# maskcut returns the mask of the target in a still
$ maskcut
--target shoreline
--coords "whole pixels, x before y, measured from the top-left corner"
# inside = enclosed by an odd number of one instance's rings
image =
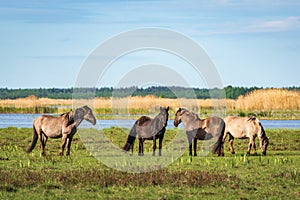
[[[271,110],[267,116],[262,116],[259,112],[227,111],[225,115],[223,114],[220,115],[206,112],[198,114],[200,118],[204,118],[215,115],[223,117],[230,116],[234,116],[245,117],[254,116],[261,120],[300,120],[300,111],[296,110],[297,111],[290,111],[287,115],[287,111],[276,111],[273,115]],[[98,120],[115,120],[113,119],[122,120],[132,120],[137,119],[144,115],[149,116],[153,116],[157,113],[153,112],[149,112],[145,110],[133,110],[132,112],[126,113],[122,112],[127,109],[121,109],[120,108],[121,112],[113,112],[112,109],[103,109],[107,112],[100,111],[99,113],[97,108],[94,114]],[[40,110],[41,112],[28,112],[31,110],[25,109],[18,109],[18,112],[13,112],[13,110],[10,112],[1,112],[2,110],[0,109],[0,115],[37,115],[47,114],[50,115],[59,115],[62,113],[69,112],[70,110],[64,110],[49,112],[51,110],[47,108],[47,112],[42,112],[44,110]],[[175,112],[171,110],[169,113],[169,116],[175,116]],[[36,109],[32,109],[33,111]]]

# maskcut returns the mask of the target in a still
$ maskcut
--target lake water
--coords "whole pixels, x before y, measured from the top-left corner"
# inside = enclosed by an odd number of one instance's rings
[[[41,115],[39,114],[0,114],[0,128],[12,127],[23,128],[32,128],[32,123],[34,118],[35,118]],[[97,122],[96,126],[92,126],[92,125],[85,121],[84,120],[80,126],[80,128],[86,128],[93,127],[99,129],[108,128],[112,126],[116,126],[120,127],[131,128],[135,121],[136,120],[97,120]],[[300,120],[260,120],[264,128],[287,128],[300,129]],[[174,128],[173,121],[172,119],[168,120],[168,124],[167,128]]]

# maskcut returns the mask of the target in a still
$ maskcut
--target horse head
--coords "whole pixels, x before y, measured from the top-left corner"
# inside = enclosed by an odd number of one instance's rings
[[[81,107],[75,110],[76,111],[70,111],[73,112],[73,117],[75,121],[76,121],[78,125],[80,124],[82,120],[86,120],[92,124],[95,125],[96,123],[96,119],[94,115],[93,114],[92,110],[88,106],[85,106]]]
[[[84,114],[83,118],[89,122],[94,125],[96,124],[96,119],[94,115],[93,114],[92,109],[87,106],[83,106],[82,109],[84,110]]]
[[[174,124],[175,127],[179,127],[178,126],[181,122],[182,113],[183,109],[181,108],[179,108],[176,113],[175,115]]]
[[[260,147],[262,151],[262,154],[265,155],[266,155],[267,148],[269,143],[269,139],[270,138],[267,137],[263,138],[260,142]]]
[[[167,125],[168,118],[169,114],[168,113],[169,109],[169,105],[168,107],[160,107],[160,114],[162,117],[162,121],[164,125],[165,128]]]

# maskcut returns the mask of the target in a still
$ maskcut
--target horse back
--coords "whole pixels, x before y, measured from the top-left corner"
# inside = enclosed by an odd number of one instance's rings
[[[68,121],[66,117],[64,116],[59,116],[45,115],[41,115],[34,120],[33,124],[35,128],[37,131],[38,132],[42,131],[44,134],[52,138],[58,138],[62,136],[62,127],[68,123]]]
[[[256,136],[255,137],[260,133],[261,129],[260,123],[258,119],[255,117],[241,117],[233,116],[229,116],[224,119],[226,126],[226,133],[230,133],[233,137],[240,138],[244,138],[252,136]]]
[[[136,122],[137,125],[140,126],[148,125],[150,123],[151,119],[151,118],[147,116],[143,116],[139,118]]]

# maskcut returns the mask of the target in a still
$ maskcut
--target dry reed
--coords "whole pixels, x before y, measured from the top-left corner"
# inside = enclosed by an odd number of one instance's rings
[[[300,108],[300,92],[296,91],[291,91],[283,89],[266,89],[262,90],[256,90],[244,96],[239,96],[235,103],[235,107],[236,109],[249,111],[250,110],[260,110],[264,111],[269,110],[299,110]]]
[[[10,107],[21,108],[40,107],[59,106],[67,106],[72,105],[72,100],[55,99],[43,98],[38,98],[34,96],[28,96],[30,97],[15,99],[10,99],[0,100],[0,107]]]
[[[244,96],[240,96],[237,100],[227,99],[208,99],[204,100],[200,99],[187,99],[181,98],[175,99],[161,98],[149,95],[144,97],[139,96],[123,98],[97,98],[93,99],[94,108],[115,108],[120,109],[124,108],[131,109],[142,109],[150,111],[156,109],[160,106],[168,106],[174,110],[180,107],[185,107],[194,111],[200,108],[209,109],[217,106],[222,107],[226,106],[227,110],[241,110],[245,111],[254,110],[300,110],[300,92],[294,91],[290,91],[283,89],[265,89],[263,90],[256,90]],[[0,100],[0,107],[4,108],[7,107],[23,108],[38,107],[64,107],[68,108],[72,106],[73,101],[71,99],[67,100],[59,99],[37,98],[33,95],[28,97],[13,100],[11,99]],[[86,100],[81,100],[80,103],[84,104]]]

